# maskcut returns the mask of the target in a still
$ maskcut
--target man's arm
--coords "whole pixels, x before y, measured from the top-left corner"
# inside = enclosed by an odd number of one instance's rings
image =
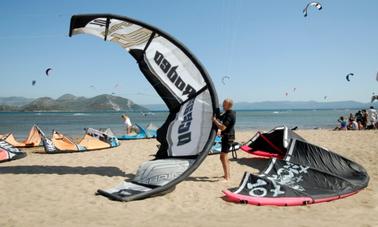
[[[213,117],[213,122],[218,128],[219,129],[222,131],[226,130],[227,127],[218,120],[217,118]]]

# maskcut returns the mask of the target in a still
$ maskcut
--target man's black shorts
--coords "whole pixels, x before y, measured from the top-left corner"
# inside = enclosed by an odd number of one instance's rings
[[[221,151],[222,153],[226,153],[230,152],[230,148],[232,147],[233,141],[226,137],[223,137],[222,140],[221,147]]]

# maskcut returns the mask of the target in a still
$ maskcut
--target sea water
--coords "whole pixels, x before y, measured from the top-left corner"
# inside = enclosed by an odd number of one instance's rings
[[[80,112],[76,113],[68,112],[4,112],[0,114],[0,134],[12,132],[18,137],[24,138],[33,124],[37,124],[48,136],[53,129],[73,137],[83,135],[83,129],[88,127],[97,128],[111,128],[115,134],[124,134],[125,131],[121,115],[125,113],[117,112],[106,112],[84,113]],[[347,116],[351,113],[354,113],[358,110],[252,110],[237,110],[237,115],[236,130],[268,130],[276,126],[286,125],[292,128],[296,126],[300,129],[327,128],[334,128],[337,124],[337,119],[341,116]],[[151,112],[147,113],[133,112],[127,113],[133,123],[137,123],[143,127],[151,123],[157,127],[163,124],[168,115],[168,112]]]

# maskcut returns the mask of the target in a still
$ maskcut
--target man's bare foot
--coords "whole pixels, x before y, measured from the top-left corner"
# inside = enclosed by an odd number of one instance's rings
[[[220,182],[228,182],[228,178],[227,178],[223,176],[222,177],[218,177],[220,178],[219,181]]]

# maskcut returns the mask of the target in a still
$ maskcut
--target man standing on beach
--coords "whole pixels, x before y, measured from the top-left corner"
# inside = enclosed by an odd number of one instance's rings
[[[224,173],[224,179],[229,181],[230,177],[230,169],[228,157],[228,153],[230,150],[235,139],[235,132],[234,127],[236,120],[236,114],[232,109],[233,105],[233,101],[230,99],[225,99],[223,103],[224,114],[223,112],[218,120],[215,116],[213,119],[214,124],[216,125],[218,129],[218,135],[219,133],[222,137],[222,147],[220,157]]]
[[[367,128],[370,129],[374,129],[376,124],[377,118],[378,120],[378,115],[376,110],[375,110],[373,106],[370,106],[370,109],[367,110],[368,119]]]

